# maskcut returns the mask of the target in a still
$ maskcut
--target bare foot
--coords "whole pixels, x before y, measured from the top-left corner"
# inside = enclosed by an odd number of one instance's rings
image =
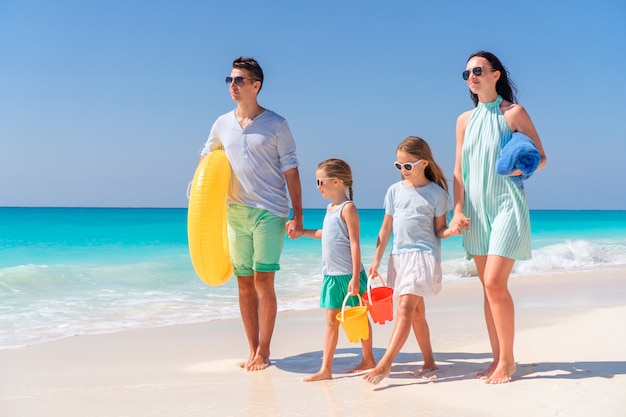
[[[495,370],[497,366],[497,362],[493,362],[486,370],[482,372],[477,372],[476,377],[482,380],[488,380],[491,376]]]
[[[424,365],[418,370],[414,372],[414,375],[417,376],[421,376],[430,372],[437,370],[439,368],[434,364],[430,364],[428,365]]]
[[[248,370],[248,368],[255,358],[256,352],[252,352],[249,357],[245,362],[240,362],[240,367],[246,370]]]
[[[390,373],[389,369],[382,369],[374,368],[374,369],[365,375],[363,377],[364,380],[370,383],[375,385],[381,382],[382,380],[390,375]]]
[[[305,378],[303,378],[304,383],[305,382],[310,382],[326,380],[331,380],[332,378],[332,373],[328,371],[322,371],[320,370],[319,372],[315,374]]]
[[[502,366],[497,368],[486,381],[487,384],[498,384],[507,383],[511,381],[512,377],[516,370],[516,366],[513,362],[513,364],[506,366]]]
[[[271,363],[269,358],[265,357],[262,355],[257,353],[257,354],[252,361],[247,363],[246,366],[246,370],[249,371],[257,371],[265,369],[269,367]]]
[[[376,366],[376,362],[372,360],[373,361],[369,361],[363,360],[361,363],[352,369],[347,372],[350,374],[357,373],[371,369],[375,367]]]

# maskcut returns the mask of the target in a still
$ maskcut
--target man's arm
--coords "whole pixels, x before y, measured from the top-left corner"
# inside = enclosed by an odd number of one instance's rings
[[[284,174],[293,210],[293,218],[287,222],[286,228],[289,238],[294,239],[300,237],[303,233],[302,193],[301,190],[301,185],[298,168],[297,167],[286,170]]]

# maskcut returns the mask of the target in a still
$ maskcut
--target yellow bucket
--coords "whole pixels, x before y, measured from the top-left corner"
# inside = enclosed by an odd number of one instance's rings
[[[359,299],[359,306],[352,307],[346,310],[346,303],[351,294],[348,294],[344,299],[341,312],[336,314],[336,319],[340,322],[349,341],[353,343],[357,343],[361,340],[367,340],[369,337],[369,329],[367,315],[367,307],[363,305],[361,297],[357,295]]]

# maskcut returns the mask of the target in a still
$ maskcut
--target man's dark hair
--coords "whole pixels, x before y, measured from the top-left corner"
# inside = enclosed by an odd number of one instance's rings
[[[243,69],[249,71],[254,81],[260,81],[261,85],[259,91],[259,93],[263,85],[264,77],[263,72],[260,66],[257,61],[253,58],[249,57],[242,57],[240,56],[233,61],[232,68],[235,69]]]

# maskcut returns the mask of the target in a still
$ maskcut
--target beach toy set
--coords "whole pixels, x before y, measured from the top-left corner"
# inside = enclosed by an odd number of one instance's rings
[[[346,303],[351,296],[349,293],[343,300],[341,312],[336,314],[336,318],[340,323],[349,341],[353,343],[357,343],[361,340],[367,340],[369,337],[369,329],[367,315],[367,311],[375,323],[382,324],[393,319],[393,289],[384,285],[383,279],[379,277],[383,283],[383,286],[371,288],[372,278],[368,279],[367,292],[363,294],[363,298],[357,294],[359,305],[346,309]]]

